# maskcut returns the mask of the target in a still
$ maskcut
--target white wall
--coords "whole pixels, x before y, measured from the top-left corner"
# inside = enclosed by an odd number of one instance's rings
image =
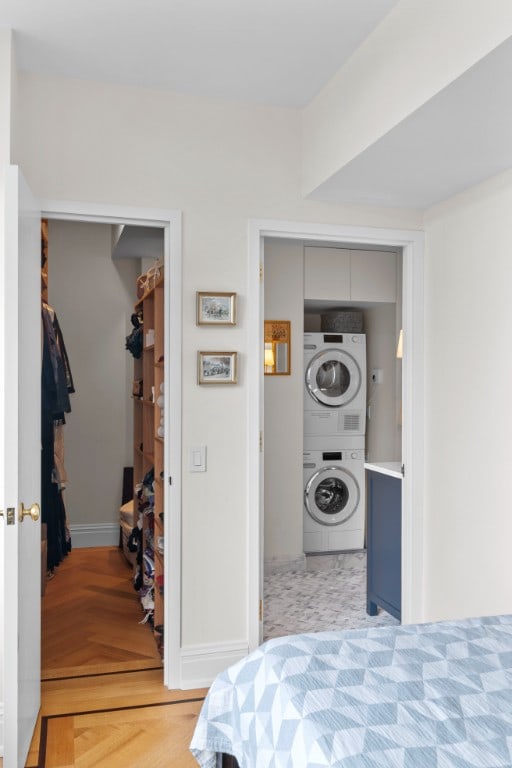
[[[512,172],[507,172],[429,211],[425,218],[426,239],[425,350],[426,465],[425,470],[426,557],[425,561],[426,611],[428,619],[510,612],[512,608],[510,585],[512,581],[510,491],[509,474],[512,463],[512,411],[510,404],[512,385],[512,357],[510,353],[512,262],[512,229],[509,222],[512,205]]]
[[[401,459],[401,427],[398,420],[399,410],[396,381],[401,372],[399,363],[396,358],[397,331],[396,326],[396,304],[385,303],[364,309],[364,324],[367,348],[367,401],[370,407],[367,423],[366,444],[368,461],[392,461]],[[371,371],[376,368],[382,371],[382,383],[374,384],[371,380]]]
[[[182,546],[183,550],[182,597],[183,646],[195,646],[247,639],[247,488],[246,427],[248,409],[245,364],[246,340],[247,231],[250,217],[412,228],[422,225],[417,212],[329,205],[302,200],[300,188],[300,124],[297,110],[240,104],[185,95],[73,80],[20,74],[16,156],[35,192],[42,197],[183,210],[183,449],[184,453]],[[238,293],[238,320],[235,328],[195,326],[195,294],[197,290],[226,290]],[[196,367],[197,350],[238,350],[240,363],[239,383],[233,387],[198,386]],[[195,445],[208,446],[208,472],[188,473],[187,452]]]
[[[11,155],[11,135],[13,108],[13,99],[15,87],[15,75],[16,71],[13,62],[13,55],[12,32],[11,30],[0,27],[0,134],[1,138],[0,143],[0,174],[10,161]]]
[[[305,109],[303,115],[304,148],[303,167],[303,191],[308,194],[472,66],[512,34],[512,4],[507,0],[430,0],[423,2],[400,0],[345,64]]]
[[[303,245],[300,241],[291,242],[272,241],[267,239],[265,243],[265,300],[264,315],[266,319],[291,321],[291,374],[287,376],[265,376],[264,381],[264,559],[267,567],[275,568],[279,565],[303,560],[303,351],[304,290]]]
[[[133,443],[131,386],[133,378],[133,358],[125,348],[125,339],[131,328],[130,317],[135,299],[136,278],[141,267],[137,259],[111,260],[111,227],[106,224],[83,223],[49,220],[49,302],[56,311],[68,353],[76,392],[70,396],[72,412],[66,416],[65,434],[65,463],[69,481],[64,496],[70,525],[117,523],[122,496],[123,466],[133,466]]]

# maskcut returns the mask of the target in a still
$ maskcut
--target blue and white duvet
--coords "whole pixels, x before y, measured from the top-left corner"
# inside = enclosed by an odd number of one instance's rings
[[[512,615],[451,622],[296,635],[271,640],[217,677],[206,698],[191,743],[191,750],[202,768],[216,768],[216,753],[234,754],[241,768],[312,768],[335,766],[342,768],[483,768],[512,766]]]

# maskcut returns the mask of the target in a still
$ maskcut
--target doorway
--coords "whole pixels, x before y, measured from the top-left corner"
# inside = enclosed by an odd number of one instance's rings
[[[344,243],[311,243],[306,241],[265,238],[265,271],[264,290],[265,326],[277,327],[285,320],[294,331],[287,336],[292,359],[286,375],[264,372],[264,639],[302,632],[363,627],[386,622],[387,614],[371,617],[366,614],[365,485],[364,461],[401,460],[400,390],[401,384],[401,361],[395,356],[401,323],[401,253],[396,249],[346,247]],[[379,370],[380,382],[375,384],[370,375],[372,370]],[[341,325],[345,333],[332,335]],[[330,331],[327,340],[321,331]]]
[[[53,220],[87,223],[100,223],[110,225],[159,228],[163,230],[164,250],[164,269],[166,275],[164,305],[164,322],[166,338],[164,378],[168,384],[165,394],[165,434],[169,436],[165,442],[164,461],[164,508],[166,512],[166,530],[164,560],[165,564],[164,579],[167,586],[164,604],[164,625],[168,628],[165,637],[163,660],[164,669],[163,682],[168,688],[179,688],[181,674],[180,651],[180,592],[181,552],[179,544],[181,537],[181,303],[181,212],[90,205],[81,203],[45,202],[41,215],[49,221],[50,228]],[[120,397],[124,397],[125,392],[121,390]],[[171,361],[177,361],[177,365],[171,365]]]
[[[402,493],[403,527],[402,540],[402,623],[421,621],[423,614],[423,577],[422,573],[423,551],[423,358],[423,236],[421,232],[348,227],[259,220],[249,222],[249,350],[248,371],[250,412],[248,433],[249,565],[248,583],[249,623],[249,641],[251,650],[261,642],[263,630],[263,445],[263,377],[264,365],[263,320],[264,244],[266,237],[333,243],[339,242],[362,246],[379,246],[403,250],[403,314],[404,346],[402,376],[403,414],[402,455],[405,471]]]

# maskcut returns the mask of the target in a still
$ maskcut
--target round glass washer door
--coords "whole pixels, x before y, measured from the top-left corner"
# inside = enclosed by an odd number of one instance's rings
[[[338,349],[327,349],[319,352],[311,360],[307,366],[305,374],[305,382],[308,393],[316,402],[329,407],[340,407],[349,404],[359,392],[361,385],[361,371],[357,362],[349,353]]]
[[[349,520],[357,509],[360,497],[360,488],[353,475],[344,468],[333,466],[331,467],[323,467],[312,475],[306,485],[304,493],[304,501],[307,512],[315,521],[323,525],[330,526],[339,525]]]

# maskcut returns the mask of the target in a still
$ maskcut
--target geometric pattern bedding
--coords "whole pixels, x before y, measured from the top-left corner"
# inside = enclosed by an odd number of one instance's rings
[[[234,754],[241,768],[319,768],[324,765],[345,768],[492,768],[512,765],[512,615],[425,624],[303,634],[272,639],[218,676],[205,699],[190,747],[202,768],[216,768],[216,753]]]

